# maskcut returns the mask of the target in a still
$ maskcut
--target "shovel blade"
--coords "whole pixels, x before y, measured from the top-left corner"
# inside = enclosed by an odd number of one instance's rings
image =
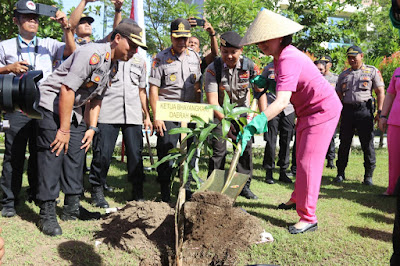
[[[206,181],[203,183],[198,191],[200,192],[205,191],[213,191],[222,193],[234,199],[235,200],[242,190],[247,181],[249,177],[248,175],[235,172],[230,184],[228,184],[227,188],[223,193],[222,191],[225,185],[228,175],[228,171],[220,170],[213,170],[213,171]]]

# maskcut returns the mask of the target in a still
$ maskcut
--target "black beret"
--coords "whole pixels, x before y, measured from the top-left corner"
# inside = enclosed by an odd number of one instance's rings
[[[352,47],[348,48],[347,52],[347,56],[357,56],[358,54],[362,54],[362,51],[360,47],[356,46],[350,46]]]
[[[178,18],[171,22],[170,30],[171,32],[171,36],[175,38],[186,37],[191,37],[191,28],[190,24],[187,20],[182,18]]]
[[[242,38],[239,34],[233,31],[229,31],[224,33],[220,36],[220,40],[221,46],[227,47],[242,48],[242,46],[240,46],[240,42]]]

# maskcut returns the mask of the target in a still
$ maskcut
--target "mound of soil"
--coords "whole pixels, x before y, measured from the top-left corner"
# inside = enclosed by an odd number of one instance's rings
[[[235,265],[237,251],[246,249],[249,245],[259,241],[259,235],[263,230],[259,219],[247,213],[240,208],[232,207],[232,199],[219,193],[211,192],[194,193],[191,201],[185,203],[184,207],[185,219],[185,231],[183,251],[183,259],[184,265]],[[103,229],[96,234],[96,238],[113,247],[121,249],[136,255],[141,265],[173,265],[175,248],[174,217],[174,208],[166,203],[149,201],[133,202],[128,203],[123,209],[109,215],[103,219],[101,225]]]

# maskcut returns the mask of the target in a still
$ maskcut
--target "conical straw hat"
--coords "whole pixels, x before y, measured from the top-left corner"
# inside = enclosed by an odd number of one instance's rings
[[[241,46],[257,43],[268,40],[286,36],[292,34],[301,30],[303,26],[283,16],[266,9],[262,8],[255,19],[242,39],[240,43]]]

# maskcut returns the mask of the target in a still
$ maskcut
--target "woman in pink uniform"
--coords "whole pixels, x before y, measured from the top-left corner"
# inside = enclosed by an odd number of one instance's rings
[[[262,8],[240,43],[244,45],[256,44],[265,55],[270,55],[274,58],[276,86],[276,100],[265,109],[248,124],[241,135],[242,143],[248,141],[251,135],[266,131],[267,120],[276,116],[288,105],[289,101],[293,104],[297,115],[296,135],[297,139],[296,148],[296,156],[297,170],[295,188],[289,201],[285,204],[287,209],[295,206],[301,221],[289,227],[289,232],[295,234],[317,230],[317,218],[315,214],[321,181],[325,157],[340,116],[342,105],[335,91],[321,74],[310,58],[290,44],[292,39],[292,34],[302,29],[301,25],[280,15]]]
[[[400,132],[400,95],[396,93],[400,91],[400,68],[396,68],[390,82],[384,102],[379,121],[379,128],[384,133],[387,127],[387,137],[389,157],[389,182],[388,187],[384,195],[393,195],[396,184],[398,179],[400,175],[400,165],[399,161],[400,157],[400,138],[399,140]]]

